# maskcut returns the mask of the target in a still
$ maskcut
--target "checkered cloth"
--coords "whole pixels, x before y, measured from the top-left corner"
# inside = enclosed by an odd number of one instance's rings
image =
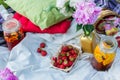
[[[94,0],[96,4],[104,8],[107,8],[119,14],[120,14],[120,3],[119,3],[115,0]]]

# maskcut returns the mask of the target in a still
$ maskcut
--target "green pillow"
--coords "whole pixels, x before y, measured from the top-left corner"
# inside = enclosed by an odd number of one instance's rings
[[[56,0],[6,0],[5,2],[14,10],[26,17],[31,20],[31,21],[42,29],[48,28],[48,27],[53,25],[65,19],[70,17],[70,16],[73,14],[69,12],[67,16],[65,16],[62,14],[60,12],[56,7]]]

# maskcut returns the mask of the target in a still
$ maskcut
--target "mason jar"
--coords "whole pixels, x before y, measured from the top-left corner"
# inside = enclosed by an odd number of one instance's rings
[[[97,45],[94,51],[94,55],[92,59],[91,58],[91,63],[94,69],[98,70],[99,71],[103,71],[108,70],[111,66],[115,58],[116,54],[116,50],[118,46],[117,42],[115,38],[111,36],[103,36],[105,37],[101,37],[100,43]]]
[[[23,32],[20,24],[19,21],[18,21],[15,19],[10,19],[5,21],[4,21],[2,25],[4,36],[5,41],[6,40],[8,47],[9,51],[10,50],[20,42],[24,37],[24,33]]]

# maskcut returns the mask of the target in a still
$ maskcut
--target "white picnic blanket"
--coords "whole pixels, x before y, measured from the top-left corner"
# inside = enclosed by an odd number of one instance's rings
[[[9,52],[8,48],[0,46],[0,69],[2,69],[7,66],[5,65],[7,64],[10,53],[10,50]]]
[[[5,49],[6,51],[6,53],[10,54],[7,61],[6,61],[6,57],[4,60],[4,57],[0,58],[0,66],[5,62],[7,62],[7,66],[6,63],[5,63],[3,67],[5,66],[9,68],[18,76],[19,80],[119,80],[120,76],[120,49],[117,49],[117,53],[116,58],[111,68],[107,71],[96,71],[91,65],[89,59],[92,55],[88,53],[86,53],[82,54],[78,61],[77,61],[75,65],[69,73],[64,72],[53,68],[51,68],[51,62],[50,58],[56,54],[62,44],[67,43],[71,43],[75,45],[80,46],[80,40],[79,36],[82,32],[82,30],[76,32],[75,26],[76,28],[76,24],[73,20],[73,22],[70,28],[66,34],[57,34],[53,35],[47,34],[43,34],[27,33],[26,36],[18,45],[14,47],[10,53]],[[42,57],[41,55],[37,53],[37,48],[40,46],[38,45],[42,42],[45,42],[47,46],[46,48],[45,48],[48,53],[49,54],[45,57]],[[3,52],[2,55],[4,52],[2,49]],[[1,51],[0,53],[1,55]],[[3,58],[3,62],[2,60]]]

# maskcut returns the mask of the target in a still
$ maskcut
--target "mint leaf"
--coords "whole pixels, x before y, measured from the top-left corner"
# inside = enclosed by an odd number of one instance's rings
[[[94,26],[92,25],[85,25],[84,24],[83,29],[85,36],[89,36],[94,29]]]
[[[77,30],[75,31],[79,31],[82,27],[82,24],[78,25],[80,24],[77,24]]]

